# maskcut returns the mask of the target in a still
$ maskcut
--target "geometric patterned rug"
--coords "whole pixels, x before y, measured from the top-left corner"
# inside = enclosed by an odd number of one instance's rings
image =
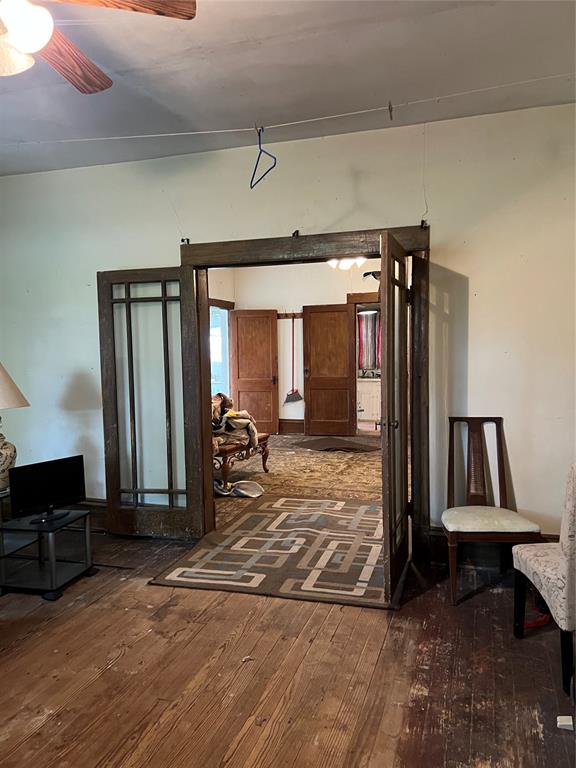
[[[246,510],[219,531],[208,534],[188,553],[150,583],[164,586],[241,592],[261,595],[380,608],[384,608],[382,549],[382,519],[380,503],[352,499],[344,501],[263,496],[248,503]]]

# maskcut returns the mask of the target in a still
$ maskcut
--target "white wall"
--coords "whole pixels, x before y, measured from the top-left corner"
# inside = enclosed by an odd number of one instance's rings
[[[210,297],[228,301],[235,302],[236,295],[235,284],[235,270],[231,268],[220,268],[210,270],[209,275],[209,291]]]
[[[0,357],[30,400],[32,408],[6,413],[5,432],[17,443],[22,461],[48,458],[82,448],[89,458],[89,494],[104,494],[95,275],[98,270],[179,264],[179,237],[202,241],[287,235],[297,228],[304,234],[419,223],[428,201],[433,260],[432,415],[432,503],[436,520],[444,500],[446,415],[457,411],[503,416],[517,504],[550,532],[558,531],[565,476],[575,448],[574,379],[574,110],[571,105],[509,113],[275,145],[280,164],[254,192],[248,188],[255,150],[241,149],[127,164],[0,179]]]
[[[273,267],[239,268],[235,270],[235,301],[237,309],[277,309],[279,313],[301,312],[303,307],[309,305],[346,303],[348,293],[378,291],[378,285],[373,278],[362,279],[364,271],[379,269],[379,260],[369,260],[361,267],[354,266],[348,271],[335,270],[325,264],[287,265]],[[292,325],[290,320],[278,320],[278,343],[280,411],[280,419],[304,419],[304,401],[284,403],[285,396],[291,388],[292,371],[291,344]],[[303,395],[303,340],[302,320],[296,319],[295,324],[295,352],[296,386]],[[212,281],[210,272],[210,295],[212,295]]]

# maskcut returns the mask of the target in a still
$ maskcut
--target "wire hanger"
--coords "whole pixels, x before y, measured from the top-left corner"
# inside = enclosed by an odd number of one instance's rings
[[[258,142],[259,152],[250,182],[250,189],[253,189],[259,183],[273,170],[277,163],[277,158],[267,150],[262,147],[262,136],[264,131],[264,127],[256,128],[258,136]],[[259,165],[263,155],[265,155],[273,161],[266,171],[256,178]]]

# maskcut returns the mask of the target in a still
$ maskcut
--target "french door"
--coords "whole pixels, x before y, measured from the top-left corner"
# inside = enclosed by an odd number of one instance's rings
[[[409,312],[407,274],[407,253],[391,233],[383,232],[380,243],[381,255],[380,301],[381,305],[381,386],[382,404],[381,408],[382,462],[383,541],[385,594],[388,603],[392,603],[409,560],[409,458],[408,454],[409,412],[408,399],[409,387],[408,316]]]
[[[201,451],[200,414],[200,386],[197,355],[190,340],[197,335],[197,318],[192,311],[196,288],[193,271],[183,267],[104,272],[98,274],[98,291],[107,502],[107,529],[113,533],[152,535],[182,538],[195,538],[202,534],[204,526],[202,517],[203,493],[202,470],[194,457]]]
[[[415,552],[424,556],[429,526],[428,489],[428,264],[429,230],[419,226],[386,231],[380,230],[267,240],[182,246],[182,267],[99,273],[98,282],[108,520],[108,531],[195,539],[214,529],[210,410],[210,358],[208,266],[257,266],[259,257],[266,264],[318,262],[335,256],[381,255],[381,297],[383,541],[386,603],[391,604],[410,558],[410,517],[407,503],[412,503]],[[407,255],[411,257],[412,302],[408,302]]]

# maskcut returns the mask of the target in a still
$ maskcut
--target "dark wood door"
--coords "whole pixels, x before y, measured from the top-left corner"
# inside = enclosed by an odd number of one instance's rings
[[[248,411],[255,418],[259,432],[277,433],[279,426],[278,348],[277,310],[235,310],[230,312],[230,369],[231,395],[236,409]]]
[[[408,403],[408,290],[406,282],[406,252],[394,237],[386,231],[381,238],[381,302],[382,420],[383,545],[384,549],[385,594],[389,603],[396,602],[402,576],[409,560],[409,523],[408,502],[409,498],[408,453],[409,416]]]
[[[355,313],[353,304],[308,306],[303,308],[304,367],[305,433],[312,435],[354,435],[356,431]]]

